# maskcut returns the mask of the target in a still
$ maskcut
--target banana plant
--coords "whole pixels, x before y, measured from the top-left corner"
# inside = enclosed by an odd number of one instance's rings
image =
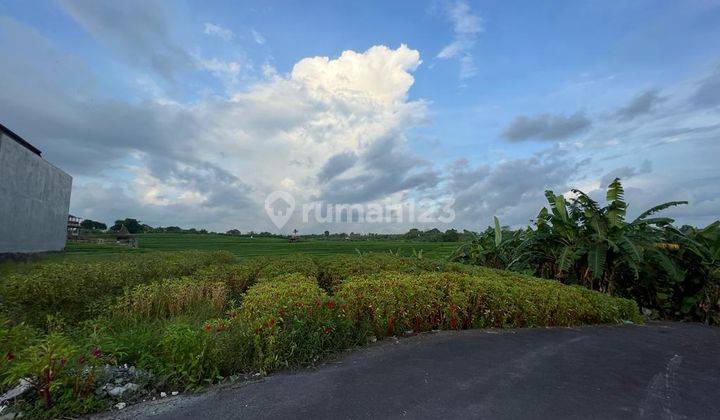
[[[475,236],[471,242],[464,244],[457,248],[450,257],[450,261],[456,261],[502,269],[511,269],[514,262],[516,262],[516,252],[522,248],[519,245],[521,236],[518,232],[504,231],[498,218],[494,217],[494,228],[488,228],[485,232]]]

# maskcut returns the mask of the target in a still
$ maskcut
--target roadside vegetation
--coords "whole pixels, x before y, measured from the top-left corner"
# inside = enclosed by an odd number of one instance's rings
[[[471,264],[509,270],[539,277],[558,280],[564,283],[581,285],[591,289],[635,300],[645,311],[658,318],[685,319],[720,324],[720,220],[703,228],[675,227],[673,219],[657,215],[670,207],[687,204],[679,201],[661,204],[646,210],[633,220],[626,220],[627,204],[624,200],[624,191],[620,181],[616,178],[607,188],[606,205],[602,206],[580,190],[572,190],[573,197],[568,198],[546,190],[548,205],[540,211],[532,226],[518,230],[503,228],[496,217],[494,228],[490,228],[456,250],[450,260]]]
[[[567,326],[600,323],[641,322],[637,305],[632,301],[551,280],[543,280],[508,271],[386,253],[322,256],[299,254],[281,257],[261,257],[239,260],[229,252],[186,252],[130,254],[104,261],[45,262],[5,276],[0,285],[0,392],[22,385],[29,389],[6,408],[32,418],[77,415],[144,399],[159,398],[162,393],[195,389],[207,383],[314,364],[329,354],[390,336],[414,334],[432,330],[490,327]]]

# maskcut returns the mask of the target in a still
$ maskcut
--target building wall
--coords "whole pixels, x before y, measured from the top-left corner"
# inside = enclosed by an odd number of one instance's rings
[[[61,250],[65,247],[67,222],[72,182],[72,177],[49,163],[12,139],[0,132],[0,254],[9,253],[26,253]]]

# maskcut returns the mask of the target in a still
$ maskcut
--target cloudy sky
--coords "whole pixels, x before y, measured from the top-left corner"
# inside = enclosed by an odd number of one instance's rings
[[[720,213],[720,1],[535,1],[281,2],[129,1],[61,0],[52,2],[3,0],[0,4],[0,121],[41,149],[45,158],[74,176],[71,213],[107,222],[130,216],[152,225],[277,231],[263,210],[266,195],[279,190],[291,193],[298,203],[392,204],[417,202],[430,213],[450,203],[457,216],[451,226],[476,230],[487,226],[495,214],[507,225],[526,225],[544,203],[544,189],[566,192],[574,186],[601,198],[602,188],[617,176],[624,181],[631,214],[666,200],[688,200],[690,205],[668,212],[682,223],[707,224]],[[367,226],[329,226],[334,231],[399,231],[409,228],[408,222]],[[283,230],[323,231],[327,225],[301,225],[298,213]]]

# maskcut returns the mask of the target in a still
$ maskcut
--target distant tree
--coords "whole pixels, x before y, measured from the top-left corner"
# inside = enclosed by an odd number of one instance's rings
[[[460,234],[454,229],[448,229],[443,235],[443,241],[448,242],[455,242],[459,241],[460,238]]]
[[[137,219],[127,218],[122,220],[116,220],[114,224],[109,230],[115,231],[119,231],[123,225],[124,225],[131,234],[135,234],[143,232],[143,227]]]
[[[415,239],[419,237],[420,235],[420,231],[416,228],[412,228],[405,234],[406,238],[411,239]]]
[[[81,226],[83,229],[94,230],[107,230],[107,225],[104,223],[96,221],[90,219],[86,219],[81,222]]]
[[[325,237],[329,237],[330,235],[330,233],[327,229],[325,232],[324,230],[324,235]]]
[[[236,229],[231,229],[226,232],[227,235],[239,235],[241,234],[240,230]]]

